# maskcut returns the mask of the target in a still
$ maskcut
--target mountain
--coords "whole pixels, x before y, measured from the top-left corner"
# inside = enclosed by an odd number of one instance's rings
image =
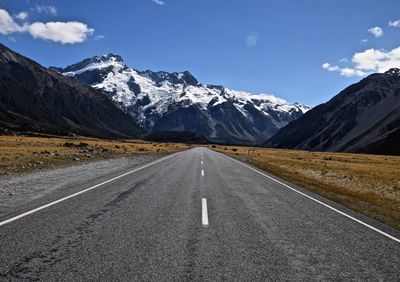
[[[52,70],[46,69],[35,62],[14,52],[0,44],[0,127],[21,131],[30,131],[63,135],[75,134],[95,137],[118,138],[135,137],[142,131],[128,115],[123,112],[108,98],[99,91],[82,85]]]
[[[102,91],[106,96],[111,98],[118,107],[133,117],[136,123],[149,132],[169,132],[185,131],[197,133],[214,142],[249,144],[261,144],[278,131],[283,126],[303,115],[309,108],[299,104],[290,104],[283,100],[270,95],[255,95],[250,93],[231,90],[222,86],[208,85],[201,84],[189,71],[168,73],[168,72],[139,71],[128,67],[119,55],[111,54],[86,59],[63,69],[53,68],[65,76],[75,79],[81,83]]]
[[[208,140],[203,136],[199,134],[193,132],[181,131],[175,132],[169,131],[165,132],[161,131],[156,131],[144,137],[144,139],[148,141],[161,142],[185,143],[188,144],[208,144],[211,142]]]
[[[310,150],[351,152],[358,152],[400,155],[400,69],[392,69],[384,73],[373,74],[357,83],[350,86],[326,103],[315,107],[297,120],[290,123],[265,143],[267,146],[283,148],[292,148]]]

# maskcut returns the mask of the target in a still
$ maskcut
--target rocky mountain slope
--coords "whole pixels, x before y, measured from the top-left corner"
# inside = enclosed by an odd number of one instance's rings
[[[35,62],[14,52],[0,44],[0,127],[20,131],[29,131],[65,135],[74,134],[97,137],[116,138],[136,137],[141,131],[130,116],[124,113],[99,91],[82,85],[51,70],[46,69]]]
[[[209,140],[216,142],[248,144],[261,144],[278,131],[283,126],[303,115],[309,108],[299,104],[290,104],[283,100],[270,95],[256,95],[249,93],[231,90],[222,86],[206,85],[200,83],[187,71],[178,73],[139,71],[128,67],[120,56],[111,54],[87,59],[63,69],[54,68],[65,76],[75,79],[81,83],[100,90],[114,101],[116,105],[124,111],[130,114],[139,125],[149,132],[175,132],[179,131],[192,132],[205,136]]]
[[[293,148],[309,150],[357,152],[388,154],[395,154],[400,155],[400,69],[392,69],[384,73],[374,74],[347,88],[329,101],[314,108],[298,119],[290,123],[267,141],[266,146],[284,148]]]

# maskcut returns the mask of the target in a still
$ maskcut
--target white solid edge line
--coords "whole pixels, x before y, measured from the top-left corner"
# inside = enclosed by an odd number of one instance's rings
[[[44,205],[39,207],[23,213],[8,219],[0,222],[0,226],[2,226],[22,218],[35,213],[42,210],[59,203],[67,200],[94,189],[118,179],[138,171],[165,160],[170,158],[182,152],[178,152],[173,154],[157,160],[140,167],[128,172],[113,178],[80,191],[70,195]]]
[[[232,158],[223,154],[226,157],[252,170],[274,181],[295,192],[301,195],[310,199],[315,202],[324,206],[350,219],[374,231],[379,233],[384,236],[397,242],[398,243],[400,243],[400,239],[397,238],[385,232],[366,223],[337,209],[319,200],[315,199],[315,198],[300,191],[270,176],[252,167]]]
[[[207,202],[206,198],[202,198],[202,225],[204,226],[208,226],[209,224],[208,217]]]

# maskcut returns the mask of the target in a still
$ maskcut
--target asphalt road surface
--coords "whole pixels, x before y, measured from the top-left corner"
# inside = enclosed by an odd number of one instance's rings
[[[398,232],[286,182],[266,174],[222,154],[203,148],[195,148],[190,150],[172,155],[110,175],[108,179],[104,177],[93,179],[88,175],[88,182],[53,192],[0,217],[0,280],[85,281],[183,281],[192,280],[201,281],[320,280],[351,280],[400,281],[400,237]]]

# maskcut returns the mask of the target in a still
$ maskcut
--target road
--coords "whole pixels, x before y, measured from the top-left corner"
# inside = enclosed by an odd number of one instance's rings
[[[398,232],[288,183],[266,174],[224,155],[205,148],[194,148],[113,175],[108,178],[92,179],[88,182],[52,193],[39,199],[0,218],[0,280],[85,281],[165,281],[180,280],[213,281],[224,280],[231,281],[290,280],[294,281],[315,280],[355,280],[398,281],[400,276],[400,239]]]

